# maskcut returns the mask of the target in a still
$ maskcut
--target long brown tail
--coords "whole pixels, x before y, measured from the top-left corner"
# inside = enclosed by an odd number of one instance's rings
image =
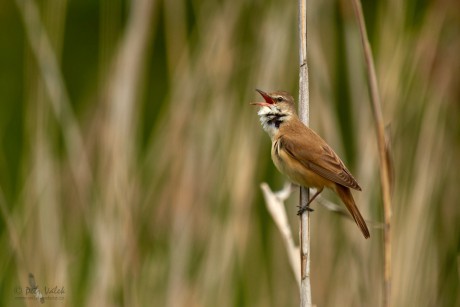
[[[363,234],[366,239],[370,237],[369,231],[365,222],[359,210],[356,205],[350,190],[349,188],[338,184],[336,184],[335,189],[337,193],[345,205],[352,216],[354,220],[361,230]]]

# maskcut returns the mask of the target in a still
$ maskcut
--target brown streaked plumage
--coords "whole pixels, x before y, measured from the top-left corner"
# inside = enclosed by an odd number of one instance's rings
[[[309,201],[306,208],[300,208],[299,213],[309,209],[309,205],[322,191],[326,187],[337,193],[359,227],[365,238],[369,238],[369,230],[354,201],[350,188],[361,191],[361,188],[339,157],[321,137],[301,122],[296,113],[293,96],[286,92],[277,92],[267,93],[257,90],[264,98],[264,102],[252,103],[261,107],[258,113],[264,130],[268,133],[272,141],[272,148],[271,153],[272,159],[277,169],[295,183],[307,187],[313,187],[318,190]]]

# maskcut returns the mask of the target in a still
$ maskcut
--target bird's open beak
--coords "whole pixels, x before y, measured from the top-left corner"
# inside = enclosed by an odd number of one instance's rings
[[[274,104],[274,102],[273,100],[268,94],[261,90],[257,89],[256,88],[257,93],[258,91],[264,99],[266,101],[262,102],[255,102],[251,103],[252,105],[265,106],[269,106],[273,104]]]

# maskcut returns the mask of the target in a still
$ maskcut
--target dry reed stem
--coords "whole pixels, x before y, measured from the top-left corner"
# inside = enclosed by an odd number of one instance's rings
[[[299,118],[305,125],[309,126],[309,84],[307,58],[307,13],[306,0],[299,0],[299,18],[298,22],[299,30],[299,60],[300,64],[299,75]],[[300,305],[304,307],[313,305],[312,304],[310,274],[310,212],[306,210],[300,215],[300,234],[301,280],[300,301]],[[309,197],[309,189],[301,186],[299,204],[300,208],[306,207]]]
[[[373,57],[367,34],[361,3],[359,0],[353,0],[353,5],[359,25],[368,74],[368,78],[371,96],[371,104],[376,127],[379,155],[382,195],[383,193],[384,219],[385,226],[384,230],[384,306],[391,306],[391,231],[391,187],[389,173],[388,149],[386,145],[385,128],[383,118],[376,74]]]
[[[283,238],[289,258],[289,262],[293,271],[297,283],[300,289],[301,284],[299,279],[296,277],[300,276],[300,264],[298,261],[298,256],[300,251],[299,247],[295,245],[286,212],[284,205],[284,201],[288,198],[291,192],[291,184],[289,183],[285,184],[284,188],[277,192],[273,192],[270,188],[268,184],[264,182],[261,186],[267,208],[280,232]]]

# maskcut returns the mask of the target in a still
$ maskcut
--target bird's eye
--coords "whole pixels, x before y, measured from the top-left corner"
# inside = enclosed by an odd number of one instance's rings
[[[279,96],[276,98],[277,103],[278,102],[282,102],[283,101],[283,97]]]

